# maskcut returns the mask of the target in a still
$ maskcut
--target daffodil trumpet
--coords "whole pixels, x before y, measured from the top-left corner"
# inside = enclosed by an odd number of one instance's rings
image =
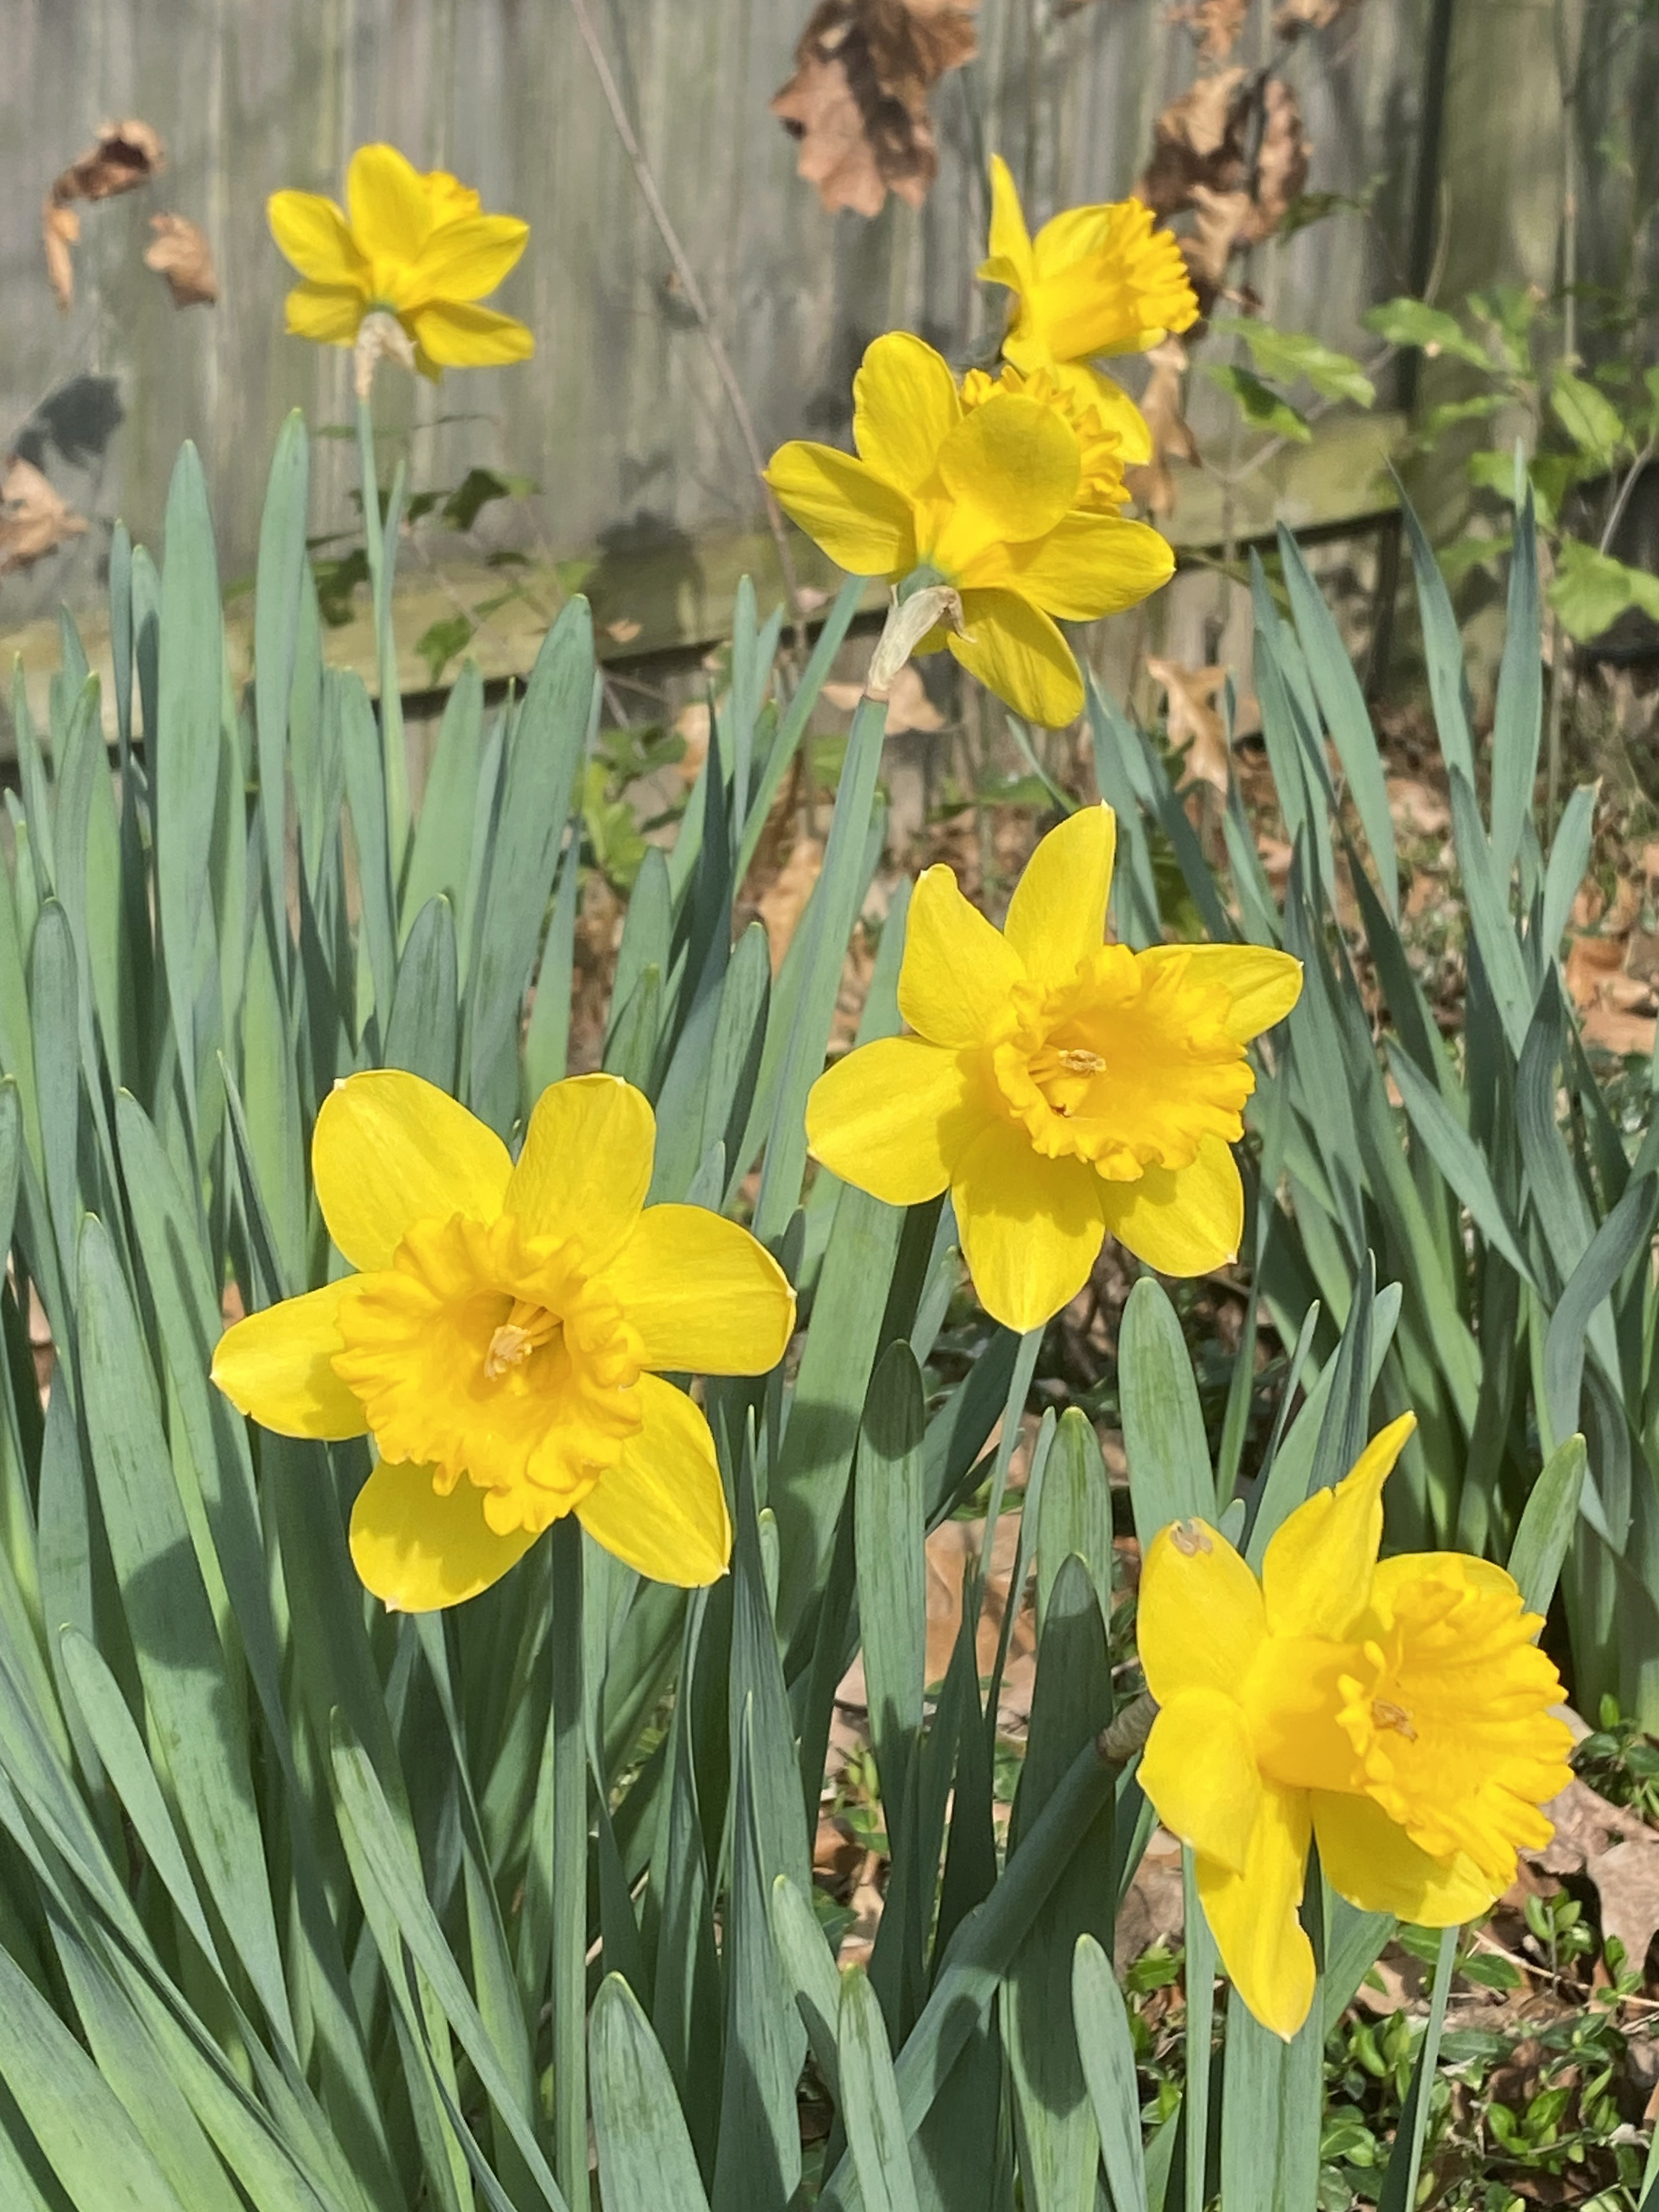
[[[742,1226],[693,1205],[644,1206],[654,1155],[655,1119],[643,1095],[613,1075],[586,1075],[551,1085],[537,1102],[516,1163],[495,1133],[433,1085],[397,1070],[352,1075],[324,1100],[313,1140],[313,1182],[330,1236],[354,1273],[240,1321],[219,1341],[213,1379],[241,1411],[278,1433],[317,1438],[370,1437],[378,1459],[351,1512],[350,1551],[362,1583],[390,1607],[420,1612],[457,1604],[493,1584],[553,1524],[573,1516],[595,1540],[642,1575],[687,1587],[710,1583],[726,1571],[732,1535],[711,1433],[700,1407],[665,1374],[763,1374],[781,1358],[793,1325],[794,1296],[773,1257]]]
[[[1147,1547],[1139,1593],[1138,1638],[1148,1688],[1159,1705],[1138,1778],[1160,1818],[1194,1853],[1198,1893],[1225,1970],[1249,2012],[1282,2038],[1293,2037],[1309,2014],[1316,1982],[1313,1949],[1298,1917],[1311,1840],[1317,1843],[1322,1880],[1354,1905],[1427,1927],[1452,1927],[1485,1912],[1514,1878],[1518,1850],[1547,1844],[1552,1825],[1541,1809],[1571,1780],[1560,1678],[1535,1639],[1542,1624],[1504,1569],[1455,1552],[1380,1558],[1382,1486],[1415,1423],[1409,1413],[1381,1431],[1340,1484],[1317,1492],[1285,1519],[1265,1547],[1259,1579],[1218,1529],[1199,1518],[1173,1522]]]
[[[965,1258],[980,1301],[994,1317],[1021,1333],[1041,1328],[1084,1286],[1108,1233],[1164,1273],[1202,1274],[1235,1255],[1243,1228],[1243,1185],[1231,1152],[1255,1080],[1245,1048],[1291,1011],[1301,989],[1300,963],[1279,951],[1244,945],[1158,945],[1138,953],[1104,939],[1116,830],[1109,807],[1086,805],[1042,838],[1014,890],[1001,932],[963,896],[947,866],[924,871],[911,900],[897,994],[910,1034],[857,1048],[817,1079],[807,1104],[811,1152],[839,1177],[895,1206],[922,1203],[950,1189]]]

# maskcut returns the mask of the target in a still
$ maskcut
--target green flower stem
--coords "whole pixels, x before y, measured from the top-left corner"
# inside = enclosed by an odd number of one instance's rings
[[[997,1527],[1001,1513],[1012,1451],[1019,1436],[1021,1419],[1046,1323],[1026,1331],[1020,1338],[1011,1376],[992,1473],[984,1535],[975,1571],[975,1612],[981,1614],[990,1573]],[[991,1741],[994,1744],[1000,1673],[1000,1667],[992,1680],[985,1724]],[[1010,1610],[1019,1605],[1020,1590],[1011,1587],[1007,1601]]]
[[[366,394],[357,399],[357,435],[366,550],[371,585],[380,687],[380,713],[385,775],[388,846],[394,893],[400,890],[411,823],[406,752],[392,609],[392,585],[396,557],[388,564],[386,532],[382,523],[371,400]],[[388,514],[394,531],[402,504],[401,470]],[[390,1008],[380,1010],[382,1028],[390,1016]]]
[[[583,1566],[581,1528],[573,1514],[553,1523],[551,1613],[553,1765],[552,1971],[551,2021],[554,2087],[554,2169],[558,2185],[573,2212],[588,2203],[586,2051],[586,1980],[588,1817],[583,1670]]]

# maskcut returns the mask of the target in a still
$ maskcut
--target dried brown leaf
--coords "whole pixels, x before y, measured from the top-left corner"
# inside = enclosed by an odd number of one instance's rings
[[[1139,404],[1154,445],[1151,463],[1126,471],[1126,483],[1152,514],[1164,517],[1174,511],[1177,497],[1175,480],[1167,463],[1171,454],[1190,463],[1198,460],[1198,448],[1182,410],[1183,385],[1189,362],[1186,347],[1180,337],[1170,337],[1146,355],[1152,372]]]
[[[203,230],[185,217],[162,212],[149,218],[155,240],[143,256],[146,267],[165,277],[175,307],[215,304],[219,297],[216,276],[210,244]]]
[[[42,210],[42,229],[48,277],[61,313],[68,313],[72,307],[74,295],[74,273],[71,247],[81,237],[80,215],[70,206],[61,205],[48,198]]]
[[[773,973],[777,973],[822,869],[823,854],[823,841],[813,836],[798,837],[785,865],[757,902],[758,915],[767,931]]]
[[[1283,0],[1272,16],[1274,36],[1282,40],[1291,40],[1305,31],[1322,30],[1360,5],[1360,0]]]
[[[920,675],[912,664],[906,664],[894,680],[889,694],[885,733],[890,737],[911,732],[932,732],[943,726],[944,715],[928,697]],[[854,711],[865,695],[862,684],[836,682],[824,684],[821,696],[829,703],[845,712]]]
[[[95,142],[60,173],[52,187],[52,198],[60,204],[79,199],[99,201],[122,194],[146,184],[167,167],[163,142],[151,126],[139,119],[100,125]]]
[[[1184,94],[1169,104],[1156,119],[1152,155],[1135,191],[1158,216],[1166,216],[1192,206],[1194,187],[1201,185],[1217,191],[1235,189],[1245,175],[1244,145],[1252,103],[1247,70],[1237,65],[1201,77]]]
[[[1251,243],[1262,243],[1277,232],[1291,206],[1305,188],[1312,147],[1304,132],[1299,105],[1291,87],[1280,77],[1268,77],[1264,90],[1265,118],[1254,180],[1253,214],[1248,235]]]
[[[1542,1851],[1526,1854],[1549,1874],[1587,1874],[1599,1893],[1602,1936],[1616,1937],[1623,1945],[1632,1967],[1641,1972],[1650,1943],[1659,1927],[1659,1833],[1631,1812],[1613,1806],[1577,1778],[1543,1809],[1555,1827],[1552,1841]]]
[[[27,461],[14,456],[6,465],[3,478],[0,478],[0,574],[33,564],[70,538],[85,533],[89,525],[63,500],[43,474]]]
[[[1230,58],[1249,15],[1249,0],[1180,0],[1169,9],[1167,21],[1185,25],[1197,45],[1200,54],[1205,60],[1219,64]]]
[[[1185,752],[1187,771],[1225,794],[1229,787],[1231,762],[1221,715],[1212,703],[1225,681],[1228,672],[1223,665],[1194,669],[1176,661],[1148,657],[1146,672],[1167,694],[1167,733],[1171,747]]]
[[[816,185],[826,210],[848,208],[869,216],[878,213],[890,191],[920,207],[937,171],[937,151],[927,106],[929,92],[940,76],[975,57],[978,37],[971,12],[978,0],[820,0],[797,47],[795,74],[772,100],[771,109],[800,144],[797,173]]]

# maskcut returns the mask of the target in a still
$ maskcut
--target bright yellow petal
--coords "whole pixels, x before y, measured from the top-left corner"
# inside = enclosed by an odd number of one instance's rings
[[[1073,1158],[1047,1158],[1035,1152],[1023,1125],[998,1121],[988,1125],[965,1152],[952,1174],[952,1198],[965,1257],[980,1303],[993,1317],[1020,1333],[1042,1324],[1070,1302],[1087,1280],[1104,1236],[1098,1200],[1099,1180],[1085,1163]]]
[[[1303,979],[1302,963],[1287,954],[1251,945],[1161,945],[1151,947],[1136,957],[1149,967],[1173,967],[1197,985],[1228,991],[1232,1003],[1225,1024],[1230,1034],[1243,1045],[1284,1018],[1299,999]]]
[[[948,1187],[952,1166],[989,1115],[967,1054],[914,1038],[880,1039],[849,1053],[819,1078],[808,1097],[805,1121],[811,1155],[842,1179],[893,1206],[912,1206],[938,1196]]]
[[[1110,807],[1102,804],[1083,807],[1046,835],[1037,845],[1012,895],[1005,926],[1006,939],[1018,950],[1030,974],[1053,986],[1068,981],[1085,957],[1103,945],[1115,845],[1115,818]]]
[[[1011,993],[1025,981],[1025,969],[1012,946],[960,891],[951,869],[941,864],[925,870],[917,882],[909,908],[896,997],[905,1021],[931,1043],[958,1049],[981,1045],[1009,1021]]]
[[[881,477],[907,494],[915,494],[933,473],[941,445],[961,419],[962,409],[948,364],[934,349],[913,335],[900,332],[885,335],[869,346],[854,383],[854,435],[860,456]]]
[[[406,295],[410,301],[477,301],[495,289],[519,262],[529,238],[529,225],[516,217],[479,214],[446,224],[432,233],[405,279]]]
[[[347,346],[354,344],[368,306],[363,293],[355,287],[318,284],[306,281],[290,289],[285,300],[286,331],[317,343]]]
[[[1339,1893],[1364,1911],[1390,1913],[1416,1926],[1451,1927],[1477,1917],[1492,1905],[1496,1893],[1472,1861],[1462,1853],[1449,1861],[1437,1860],[1422,1850],[1370,1798],[1363,1795],[1321,1791],[1312,1794],[1312,1818],[1324,1876]]]
[[[915,544],[911,506],[906,496],[862,460],[832,447],[797,440],[775,452],[764,477],[787,515],[814,541],[832,562],[852,575],[900,577],[915,565]]]
[[[637,1224],[653,1169],[655,1117],[643,1094],[616,1075],[597,1073],[568,1079],[545,1088],[532,1111],[523,1148],[502,1202],[531,1235],[575,1237],[591,1268],[603,1267],[623,1248]]]
[[[1121,461],[1125,466],[1146,465],[1153,459],[1154,444],[1150,428],[1135,401],[1115,380],[1086,364],[1067,365],[1066,380],[1085,395],[1100,416],[1103,427],[1119,439]]]
[[[1237,1697],[1267,1632],[1260,1584],[1234,1547],[1206,1522],[1191,1521],[1170,1525],[1155,1536],[1143,1560],[1136,1620],[1137,1643],[1149,1688],[1162,1705],[1191,1691],[1213,1691]]]
[[[968,636],[949,635],[948,647],[960,664],[1023,718],[1040,727],[1064,728],[1082,712],[1084,692],[1081,676],[1073,650],[1049,617],[1012,589],[990,588],[966,590],[962,596]]]
[[[434,229],[480,213],[482,207],[481,197],[476,189],[465,185],[451,173],[441,171],[428,172],[422,179],[427,191]]]
[[[732,1543],[730,1522],[712,1437],[703,1413],[687,1395],[656,1376],[644,1376],[635,1388],[645,1417],[642,1429],[624,1447],[619,1463],[605,1472],[576,1510],[583,1526],[594,1540],[630,1567],[655,1580],[682,1588],[701,1587],[719,1579],[729,1564]]]
[[[1011,550],[1009,580],[1021,593],[1060,619],[1085,621],[1113,614],[1147,599],[1166,583],[1175,570],[1175,554],[1167,541],[1150,525],[1113,515],[1079,513],[1066,515],[1040,543]]]
[[[302,276],[324,286],[350,286],[361,289],[365,276],[365,262],[353,240],[343,213],[335,202],[325,197],[288,189],[273,193],[267,201],[267,216],[272,235],[283,253]]]
[[[1102,1206],[1108,1230],[1117,1241],[1159,1273],[1178,1277],[1198,1276],[1236,1258],[1243,1226],[1243,1194],[1238,1170],[1227,1144],[1216,1135],[1201,1136],[1197,1154],[1189,1164],[1176,1170],[1149,1166],[1137,1182],[1102,1182]]]
[[[349,1546],[360,1581],[392,1611],[424,1613],[464,1602],[492,1585],[526,1554],[537,1534],[520,1529],[503,1537],[490,1529],[484,1516],[485,1491],[463,1478],[446,1497],[434,1490],[432,1468],[419,1464],[378,1462],[354,1503]]]
[[[793,1329],[794,1293],[778,1263],[745,1228],[702,1207],[664,1203],[641,1214],[626,1243],[605,1271],[605,1279],[621,1304],[627,1321],[641,1338],[647,1368],[712,1375],[764,1374],[781,1358]]]
[[[1297,1916],[1304,1886],[1310,1823],[1308,1795],[1267,1782],[1243,1873],[1235,1873],[1206,1856],[1196,1859],[1197,1887],[1225,1971],[1240,1998],[1260,2022],[1287,2041],[1302,2027],[1310,2008],[1316,1979],[1312,1948]]]
[[[513,1165],[505,1146],[488,1127],[434,1085],[404,1071],[383,1070],[356,1073],[337,1085],[322,1103],[313,1139],[313,1170],[318,1198],[332,1241],[352,1265],[365,1271],[385,1270],[413,1223],[459,1213],[487,1223],[501,1212]]]
[[[1321,1489],[1290,1514],[1270,1540],[1262,1560],[1262,1581],[1268,1617],[1274,1635],[1345,1639],[1368,1604],[1382,1528],[1382,1487],[1417,1421],[1409,1413],[1392,1422],[1368,1443],[1351,1473],[1334,1486]]]
[[[433,228],[431,201],[426,181],[397,149],[385,143],[362,146],[353,154],[348,170],[347,191],[351,231],[359,249],[370,258],[403,265],[416,262]]]
[[[534,336],[526,325],[512,317],[487,308],[451,301],[434,301],[413,309],[406,318],[419,348],[439,368],[508,365],[532,357],[535,345]]]
[[[1216,1689],[1191,1689],[1161,1705],[1136,1775],[1164,1826],[1192,1848],[1238,1874],[1244,1872],[1250,1843],[1261,1812],[1263,1782],[1255,1762],[1243,1711],[1235,1699]]]
[[[344,1348],[337,1322],[340,1300],[356,1287],[356,1278],[351,1277],[261,1310],[233,1325],[220,1340],[214,1354],[211,1379],[242,1413],[280,1435],[338,1440],[365,1434],[367,1425],[361,1402],[333,1371],[332,1358]]]
[[[988,237],[989,258],[978,272],[981,278],[1010,284],[1012,289],[1024,289],[1030,283],[1034,271],[1032,246],[1016,184],[1006,161],[1000,155],[993,155],[990,165],[992,208]],[[1001,273],[1005,265],[1012,274]]]
[[[1057,410],[1023,394],[1002,394],[967,413],[938,450],[938,473],[953,499],[984,519],[988,534],[1008,544],[1024,543],[1052,531],[1073,506],[1081,481],[1081,451],[1075,431]]]

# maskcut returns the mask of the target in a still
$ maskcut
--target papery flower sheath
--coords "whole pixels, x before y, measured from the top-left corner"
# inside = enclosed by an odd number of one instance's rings
[[[646,1206],[656,1133],[651,1105],[636,1089],[608,1074],[568,1079],[541,1094],[516,1164],[495,1133],[441,1091],[408,1073],[384,1070],[350,1076],[323,1102],[312,1146],[316,1193],[331,1238],[357,1273],[246,1317],[227,1331],[215,1353],[213,1379],[241,1411],[279,1434],[331,1440],[370,1434],[379,1457],[351,1515],[351,1554],[366,1587],[398,1610],[422,1611],[460,1602],[496,1581],[554,1520],[574,1511],[593,1539],[642,1574],[684,1587],[713,1582],[727,1566],[732,1536],[713,1442],[703,1412],[659,1372],[763,1373],[781,1357],[793,1325],[794,1296],[776,1262],[742,1226],[693,1205]]]
[[[950,1188],[965,1257],[981,1303],[994,1317],[1020,1331],[1042,1324],[1082,1288],[1108,1232],[1158,1270],[1177,1276],[1205,1273],[1236,1254],[1243,1224],[1243,1185],[1229,1146],[1243,1134],[1242,1109],[1255,1083],[1245,1045],[1289,1012],[1301,990],[1301,964],[1285,954],[1251,945],[1166,945],[1136,952],[1103,940],[1116,830],[1110,808],[1086,806],[1042,838],[1014,891],[1001,933],[963,896],[948,866],[927,869],[911,900],[898,990],[900,1010],[916,1035],[877,1041],[852,1052],[820,1078],[808,1098],[807,1127],[812,1154],[840,1177],[894,1205],[918,1204]]]
[[[988,255],[977,272],[981,280],[1004,285],[1014,296],[1002,350],[1006,359],[1024,372],[1048,368],[1082,398],[1093,400],[1107,426],[1121,437],[1126,464],[1145,464],[1153,456],[1151,435],[1137,406],[1121,387],[1091,364],[1094,357],[1148,350],[1195,322],[1199,307],[1179,243],[1139,199],[1074,208],[1055,216],[1031,238],[1012,173],[999,155],[991,163],[993,204]]]
[[[287,295],[287,331],[321,343],[355,346],[366,318],[377,313],[393,317],[413,347],[415,367],[435,380],[444,368],[495,365],[526,360],[534,350],[533,335],[521,321],[476,304],[499,285],[516,264],[528,240],[528,225],[515,217],[483,213],[479,194],[446,172],[418,173],[397,148],[374,143],[356,149],[348,168],[346,211],[325,196],[286,189],[270,196],[267,215],[275,242],[304,280]]]
[[[775,453],[766,478],[787,514],[845,571],[900,582],[919,570],[961,594],[962,633],[934,629],[916,650],[945,647],[1018,714],[1044,726],[1064,726],[1081,711],[1084,692],[1077,660],[1055,620],[1091,621],[1141,601],[1169,579],[1175,562],[1168,544],[1149,526],[1125,520],[1098,497],[1104,441],[1097,422],[1089,424],[1086,452],[1077,410],[1047,383],[977,379],[963,395],[942,356],[916,337],[891,332],[871,344],[854,382],[854,456],[823,445],[795,441]]]
[[[1138,1633],[1146,1681],[1158,1705],[1139,1777],[1161,1820],[1194,1850],[1198,1889],[1225,1970],[1252,2014],[1285,2039],[1307,2018],[1315,1984],[1313,1950],[1298,1919],[1310,1837],[1317,1841],[1322,1878],[1356,1906],[1431,1927],[1455,1926],[1486,1911],[1515,1878],[1517,1848],[1540,1849],[1553,1832],[1540,1808],[1568,1784],[1569,1728],[1550,1711],[1565,1697],[1555,1667],[1534,1641],[1541,1626],[1504,1570],[1463,1553],[1406,1554],[1379,1561],[1382,1486],[1415,1422],[1408,1413],[1379,1433],[1341,1483],[1316,1493],[1286,1518],[1266,1547],[1260,1581],[1218,1529],[1197,1519],[1171,1524],[1148,1547],[1139,1587]]]

